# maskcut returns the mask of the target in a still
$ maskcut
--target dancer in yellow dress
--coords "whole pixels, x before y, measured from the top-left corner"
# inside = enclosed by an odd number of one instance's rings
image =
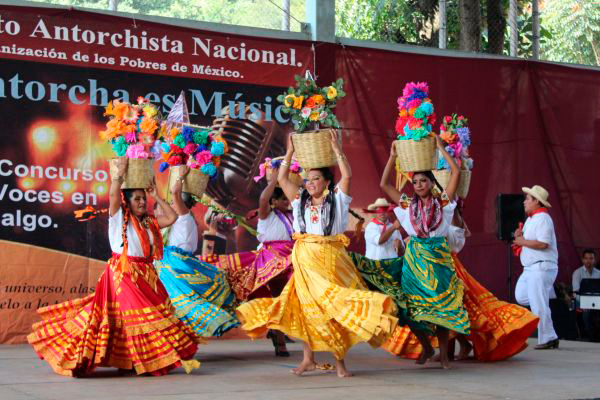
[[[246,333],[253,338],[260,337],[269,329],[276,329],[303,341],[304,358],[300,365],[291,371],[298,375],[316,369],[313,351],[324,351],[332,353],[336,359],[337,374],[340,378],[353,375],[345,368],[344,357],[348,349],[358,342],[367,342],[378,348],[392,333],[397,323],[395,304],[391,298],[380,293],[368,291],[345,248],[350,242],[343,233],[348,222],[348,211],[351,200],[349,194],[351,178],[351,169],[345,156],[339,147],[336,134],[332,134],[331,144],[336,154],[342,177],[335,187],[332,172],[329,168],[311,169],[304,189],[299,194],[299,187],[288,179],[288,170],[294,151],[292,141],[288,139],[288,149],[278,175],[279,182],[287,197],[291,200],[294,213],[294,236],[296,240],[292,253],[293,275],[279,297],[255,299],[238,307],[237,312]]]

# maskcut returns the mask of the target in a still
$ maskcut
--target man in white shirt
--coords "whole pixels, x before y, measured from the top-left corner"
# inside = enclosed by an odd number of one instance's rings
[[[579,293],[582,279],[600,279],[600,270],[594,268],[596,257],[595,251],[592,249],[585,249],[582,253],[582,266],[574,271],[572,277],[572,289],[576,297],[576,308],[580,307],[579,303],[580,299]],[[586,336],[591,339],[595,334],[592,320],[592,316],[595,310],[583,310],[582,314],[582,318]]]
[[[374,203],[368,206],[366,212],[371,213],[376,213],[376,215],[366,227],[365,232],[366,251],[365,256],[372,260],[380,260],[394,258],[398,258],[398,247],[403,248],[403,244],[402,237],[399,231],[400,224],[397,220],[392,223],[389,220],[389,215],[392,205],[383,198],[378,198]]]
[[[538,344],[534,349],[545,349],[558,348],[559,343],[558,338],[553,326],[549,304],[550,294],[554,293],[553,286],[558,270],[558,256],[556,239],[553,222],[548,212],[550,205],[548,201],[548,193],[542,186],[536,185],[531,188],[523,187],[522,189],[526,196],[524,203],[524,207],[528,217],[523,227],[516,230],[514,244],[524,269],[515,287],[515,297],[518,303],[530,306],[532,313],[540,318],[538,325]]]

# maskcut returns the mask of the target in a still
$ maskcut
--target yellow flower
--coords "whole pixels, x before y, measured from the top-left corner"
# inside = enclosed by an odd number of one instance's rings
[[[143,109],[144,116],[150,118],[154,117],[157,113],[157,109],[155,107],[151,106],[145,106]]]
[[[334,86],[330,86],[327,91],[327,97],[330,101],[331,100],[337,97],[337,90]]]
[[[296,97],[294,94],[290,94],[284,97],[284,105],[287,107],[292,107],[292,106],[294,103]]]
[[[312,112],[309,117],[310,120],[313,121],[318,121],[319,119],[319,112]]]
[[[295,97],[294,100],[293,104],[293,108],[297,109],[301,109],[303,104],[304,98],[304,96],[298,96],[300,97]]]

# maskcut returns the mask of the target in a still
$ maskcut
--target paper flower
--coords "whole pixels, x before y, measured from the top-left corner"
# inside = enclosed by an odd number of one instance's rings
[[[286,95],[284,99],[284,105],[287,107],[292,107],[294,104],[294,100],[296,96],[293,94],[288,94],[290,95]]]
[[[134,159],[146,159],[150,158],[148,152],[146,152],[145,147],[141,144],[134,144],[136,145],[131,145],[127,148],[126,152],[126,156],[129,158]]]
[[[196,151],[197,145],[193,143],[187,143],[183,149],[183,152],[188,155],[191,155]]]
[[[190,143],[194,141],[194,137],[195,131],[192,127],[186,126],[184,126],[181,132],[182,135],[186,143]]]
[[[220,156],[224,154],[224,144],[221,142],[213,142],[211,146],[211,148],[210,153],[214,156]]]
[[[157,123],[154,119],[146,117],[143,117],[140,124],[140,129],[142,132],[151,134],[155,132],[156,131],[158,127]]]
[[[148,105],[143,107],[143,112],[144,116],[148,118],[152,118],[156,116],[158,111],[157,108],[151,105]]]
[[[309,97],[311,98],[308,98],[305,104],[305,107],[311,109],[316,107],[316,103],[313,97]]]
[[[177,155],[173,155],[167,161],[170,166],[175,166],[184,164],[183,163],[183,159],[181,156]]]
[[[125,139],[122,135],[114,140],[112,147],[117,156],[122,157],[120,156],[125,156],[127,151],[128,145]]]
[[[130,132],[126,134],[125,137],[126,142],[131,143],[133,143],[137,141],[137,136],[135,132]]]
[[[215,166],[211,163],[207,163],[207,164],[202,165],[201,169],[200,167],[201,172],[212,177],[212,176],[216,175],[216,173],[217,171]]]
[[[202,130],[200,131],[195,131],[193,137],[193,142],[197,144],[206,144],[209,138],[209,131],[207,130]]]
[[[317,111],[310,113],[309,119],[312,121],[318,121],[319,119],[319,112]]]
[[[312,110],[310,108],[306,107],[304,108],[303,108],[301,112],[301,116],[304,118],[308,118],[311,114]]]
[[[197,163],[201,165],[202,165],[206,164],[210,162],[212,158],[212,156],[211,152],[205,150],[200,152],[196,154],[195,158]]]
[[[161,162],[159,166],[159,172],[163,172],[170,167],[168,162]]]
[[[304,96],[296,96],[294,99],[293,109],[301,109],[304,100]]]
[[[186,143],[186,141],[183,135],[184,134],[180,134],[176,136],[173,142],[174,145],[182,149],[185,147]]]

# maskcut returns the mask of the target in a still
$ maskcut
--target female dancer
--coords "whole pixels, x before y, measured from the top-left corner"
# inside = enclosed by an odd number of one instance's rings
[[[118,176],[112,180],[109,195],[110,200],[109,217],[109,238],[113,255],[98,282],[95,293],[86,297],[37,309],[43,320],[33,325],[33,332],[28,336],[28,340],[40,357],[48,361],[56,373],[71,376],[81,376],[91,371],[97,366],[108,366],[126,370],[134,369],[137,374],[163,375],[173,368],[183,365],[187,372],[199,367],[199,362],[193,359],[197,349],[197,337],[171,313],[171,302],[154,269],[153,260],[162,258],[162,239],[159,228],[172,224],[177,215],[157,194],[155,185],[145,191],[141,189],[120,189],[127,166],[127,158],[120,158],[118,164]],[[164,214],[157,219],[147,214],[146,192],[158,203]]]
[[[465,334],[469,334],[469,322],[467,313],[463,306],[463,285],[456,275],[446,237],[451,223],[456,203],[447,200],[453,198],[458,184],[459,170],[454,160],[445,150],[440,139],[436,135],[437,147],[451,167],[451,177],[445,192],[440,195],[434,195],[433,187],[437,182],[430,171],[415,172],[412,179],[415,195],[411,200],[388,182],[390,173],[396,159],[395,146],[392,149],[380,183],[382,190],[399,205],[394,211],[405,231],[410,235],[403,262],[401,288],[405,295],[408,316],[414,323],[409,326],[425,350],[417,362],[421,365],[434,355],[434,351],[427,337],[427,333],[435,333],[439,343],[441,355],[440,360],[443,368],[450,368],[447,354],[448,330]]]
[[[201,261],[193,255],[197,248],[198,238],[198,228],[191,211],[196,202],[190,194],[182,191],[183,181],[189,169],[186,168],[185,174],[178,178],[172,188],[172,205],[178,216],[174,224],[167,228],[163,233],[167,239],[162,260],[156,262],[160,279],[163,283],[175,308],[175,315],[198,335],[202,337],[219,336],[225,332],[239,325],[233,306],[234,298],[226,278],[226,273],[212,265]],[[157,216],[163,216],[162,208],[157,208]]]
[[[292,256],[294,273],[278,298],[255,299],[238,307],[237,312],[244,330],[252,337],[258,337],[270,328],[280,330],[303,341],[304,358],[300,365],[291,371],[298,375],[316,368],[313,351],[329,351],[335,356],[338,377],[351,376],[344,363],[344,356],[348,349],[356,343],[366,341],[377,348],[391,334],[396,325],[395,306],[390,297],[367,290],[345,249],[350,240],[343,235],[348,221],[348,211],[351,200],[349,196],[351,169],[338,144],[337,135],[332,133],[331,144],[336,154],[341,173],[341,179],[335,188],[332,171],[327,168],[309,170],[306,186],[298,195],[299,187],[288,179],[288,170],[294,151],[290,136],[288,140],[287,152],[279,170],[279,182],[286,196],[293,202],[295,241]]]
[[[464,246],[466,237],[471,235],[463,219],[459,207],[457,206],[448,234],[448,241],[457,275],[463,282],[465,287],[464,298],[464,304],[469,314],[471,334],[467,336],[458,334],[456,338],[460,344],[460,349],[457,360],[466,359],[473,348],[475,357],[478,361],[499,361],[512,357],[527,347],[527,339],[536,328],[538,318],[525,308],[499,300],[468,273],[466,269],[460,262],[457,255]],[[404,358],[417,358],[423,349],[416,338],[406,328],[403,330],[397,329],[392,338],[384,344],[383,348]]]

